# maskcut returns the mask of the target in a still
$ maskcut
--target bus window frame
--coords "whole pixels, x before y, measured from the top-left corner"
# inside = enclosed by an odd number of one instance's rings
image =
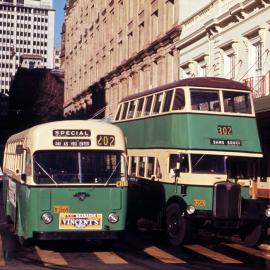
[[[115,120],[115,121],[119,121],[121,117],[122,113],[122,111],[123,103],[119,104],[116,115]]]
[[[127,114],[126,119],[131,119],[135,118],[135,114],[137,107],[138,100],[136,99],[132,100],[130,100],[129,103],[128,110]],[[132,110],[134,111],[131,111],[132,107],[132,105],[134,109]]]
[[[125,120],[127,118],[129,107],[129,101],[123,103],[123,107],[121,115],[120,120]],[[126,113],[125,110],[125,105],[127,105],[126,109]],[[124,113],[125,111],[125,117],[123,117],[124,115],[123,116]]]

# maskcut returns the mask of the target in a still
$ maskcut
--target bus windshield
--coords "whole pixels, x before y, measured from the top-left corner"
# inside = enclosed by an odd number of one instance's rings
[[[195,173],[202,173],[221,174],[226,174],[225,157],[223,156],[213,155],[195,154],[191,154],[191,158],[192,172]]]
[[[121,152],[101,151],[40,151],[35,153],[33,157],[34,169],[34,181],[38,184],[102,184],[106,185],[110,183],[115,183],[120,180],[124,173],[124,158],[121,154]]]

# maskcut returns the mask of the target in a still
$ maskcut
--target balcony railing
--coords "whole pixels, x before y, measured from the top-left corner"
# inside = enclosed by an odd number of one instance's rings
[[[269,95],[270,81],[270,70],[266,75],[262,76],[257,76],[248,78],[243,80],[243,83],[249,87],[252,91],[253,97],[256,98],[262,97],[268,95]]]

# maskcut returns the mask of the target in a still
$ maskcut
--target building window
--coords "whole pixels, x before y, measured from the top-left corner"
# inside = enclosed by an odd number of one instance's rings
[[[256,54],[256,70],[258,71],[262,70],[262,43],[260,42],[254,45]]]

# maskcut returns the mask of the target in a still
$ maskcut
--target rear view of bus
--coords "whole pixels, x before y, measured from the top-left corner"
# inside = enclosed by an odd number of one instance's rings
[[[39,125],[12,136],[8,140],[5,147],[3,169],[4,175],[3,188],[5,213],[13,223],[16,234],[22,239],[58,240],[65,239],[116,239],[125,230],[127,193],[126,168],[126,152],[124,136],[119,128],[104,122],[92,120],[86,121],[60,121]]]
[[[247,245],[256,245],[260,240],[269,216],[269,207],[257,200],[252,199],[249,193],[250,186],[258,179],[260,174],[258,164],[262,156],[251,92],[246,86],[238,82],[221,78],[199,77],[182,80],[155,88],[125,98],[120,102],[115,118],[115,124],[121,127],[127,137],[128,145],[129,167],[128,172],[129,178],[130,223],[147,219],[149,223],[161,229],[165,229],[170,242],[175,245],[184,244],[189,238],[191,229],[208,228],[215,229],[220,232],[233,233],[239,233]]]

